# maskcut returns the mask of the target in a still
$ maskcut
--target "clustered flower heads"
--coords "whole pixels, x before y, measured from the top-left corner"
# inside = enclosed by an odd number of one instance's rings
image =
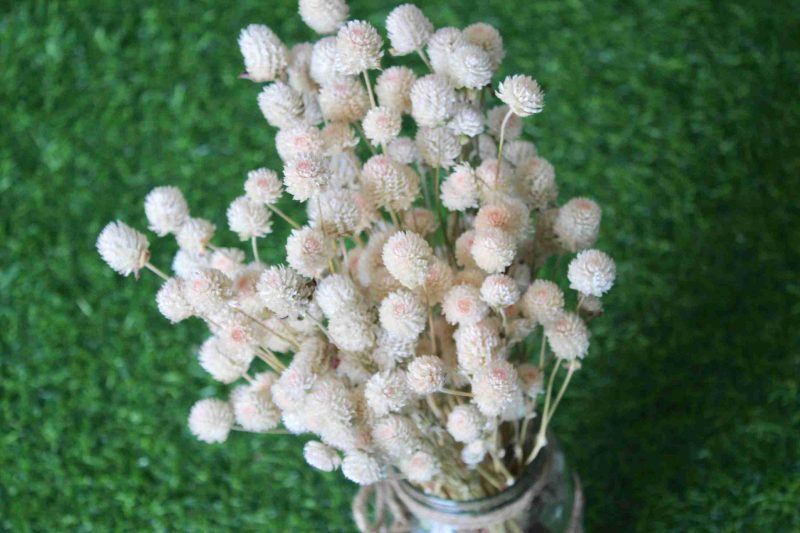
[[[193,215],[181,191],[174,186],[156,186],[144,199],[146,226],[157,236],[175,240],[178,249],[166,273],[150,262],[150,242],[142,233],[120,221],[110,222],[100,233],[96,245],[101,258],[123,277],[148,270],[163,278],[155,298],[158,310],[171,324],[197,318],[211,331],[197,351],[197,362],[212,379],[230,387],[228,398],[202,398],[189,410],[189,431],[201,441],[219,444],[235,430],[265,434],[281,431],[315,436],[302,449],[307,464],[323,472],[339,471],[357,484],[371,484],[392,476],[406,479],[428,493],[444,497],[478,498],[510,485],[541,450],[550,419],[590,347],[589,321],[598,317],[616,278],[616,262],[597,247],[602,212],[596,201],[581,196],[560,202],[554,167],[523,134],[523,123],[544,110],[544,94],[538,82],[524,73],[496,79],[505,51],[499,30],[487,24],[437,28],[416,5],[404,4],[390,11],[384,32],[364,20],[351,20],[346,0],[299,0],[299,16],[320,38],[289,47],[267,26],[251,23],[238,36],[247,80],[264,85],[254,99],[274,134],[280,165],[241,169],[242,189],[227,192],[229,204],[222,218]],[[216,221],[223,219],[243,249],[218,243]],[[266,264],[259,252],[284,247],[285,263]],[[568,288],[555,282],[561,264],[567,265]],[[407,56],[404,67],[385,64],[390,56]],[[273,226],[286,223],[289,231],[273,233]]]

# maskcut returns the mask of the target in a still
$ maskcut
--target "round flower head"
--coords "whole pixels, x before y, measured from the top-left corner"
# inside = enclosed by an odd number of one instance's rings
[[[521,135],[523,127],[522,119],[513,113],[506,121],[505,118],[509,110],[508,105],[500,105],[494,107],[487,112],[487,125],[489,132],[493,135],[495,139],[499,139],[503,122],[506,122],[504,133],[504,137],[505,141],[510,141],[514,140]],[[491,151],[490,156],[495,157],[497,153],[496,147]]]
[[[474,108],[468,105],[460,105],[455,110],[452,117],[448,123],[448,128],[456,135],[460,136],[473,137],[481,134],[484,130],[485,121],[481,112]]]
[[[320,34],[326,34],[335,32],[347,19],[349,13],[349,9],[345,0],[299,0],[299,13],[301,18],[311,29]]]
[[[379,372],[372,376],[365,385],[365,395],[369,408],[375,416],[383,416],[391,412],[399,412],[406,404],[410,398],[410,393],[405,372],[398,370]]]
[[[444,297],[453,285],[454,277],[453,271],[448,262],[435,256],[428,271],[422,293],[430,306],[441,302]]]
[[[347,122],[330,122],[326,124],[321,133],[325,153],[330,156],[336,155],[354,148],[359,142],[354,130]]]
[[[442,303],[442,310],[449,324],[471,325],[480,321],[488,315],[489,309],[485,302],[481,298],[480,291],[473,286],[461,284],[452,287],[445,296]]]
[[[204,254],[208,243],[213,238],[216,228],[212,223],[204,219],[196,218],[190,218],[181,226],[175,236],[179,247],[189,252],[196,254]]]
[[[556,201],[558,194],[558,190],[555,178],[555,172],[553,166],[545,159],[537,157],[530,157],[521,162],[516,168],[516,173],[522,184],[523,189],[529,203],[534,209],[543,210]]]
[[[156,295],[156,300],[158,308],[162,315],[168,319],[171,323],[177,323],[190,317],[194,314],[193,308],[186,300],[184,295],[183,280],[174,277],[166,280]]]
[[[602,213],[600,207],[593,200],[585,198],[573,198],[560,208],[554,223],[553,228],[559,242],[567,251],[576,252],[591,247],[597,241]]]
[[[441,199],[443,204],[448,210],[455,211],[464,211],[478,206],[478,191],[476,179],[474,171],[467,163],[460,163],[453,168],[453,171],[441,185]]]
[[[493,229],[498,229],[515,236],[520,240],[524,239],[527,235],[529,228],[529,212],[522,202],[512,198],[510,198],[504,202],[497,202],[483,205],[478,212],[475,219],[474,224],[475,230],[479,233]]]
[[[233,426],[234,420],[234,414],[232,409],[227,402],[217,399],[205,399],[199,401],[194,404],[190,412],[188,422],[191,433],[200,440],[207,443],[211,443],[224,442]]]
[[[499,162],[494,158],[484,159],[480,165],[475,170],[481,200],[486,203],[493,203],[499,201],[506,201],[508,197],[513,197],[518,194],[516,187],[517,183],[511,167],[505,161]]]
[[[305,444],[303,451],[304,458],[309,465],[319,470],[326,472],[331,472],[337,469],[341,464],[341,459],[337,452],[332,448],[318,441],[310,441]]]
[[[360,121],[364,116],[369,108],[370,104],[366,90],[357,78],[338,77],[320,87],[319,103],[325,117],[331,121],[353,122]]]
[[[310,75],[310,64],[313,47],[311,43],[306,42],[294,45],[289,52],[287,69],[289,84],[293,89],[300,93],[305,93],[316,92],[318,89],[318,85]]]
[[[508,276],[499,274],[489,276],[484,280],[480,290],[481,297],[490,306],[496,309],[502,309],[515,304],[520,299],[520,291],[516,281],[512,278]]]
[[[281,266],[270,266],[262,273],[257,286],[259,295],[268,309],[279,316],[296,316],[302,313],[307,307],[312,291],[305,279],[292,269]]]
[[[274,127],[283,128],[291,126],[303,118],[304,108],[302,97],[287,84],[281,81],[276,81],[271,84],[266,86],[258,96],[258,104],[261,111],[268,123]]]
[[[377,335],[376,344],[371,356],[380,369],[385,370],[390,370],[394,368],[396,364],[410,357],[414,354],[414,348],[416,344],[416,340],[401,339],[393,336],[384,330],[380,330]]]
[[[355,409],[351,390],[345,382],[334,374],[329,372],[318,377],[313,386],[306,400],[305,411],[308,416],[324,425],[328,422],[333,422],[344,425],[352,425]]]
[[[381,450],[392,458],[397,458],[407,454],[409,450],[419,447],[420,441],[417,429],[413,421],[409,418],[402,415],[391,414],[377,420],[373,426],[371,433],[374,441]]]
[[[397,56],[407,55],[422,50],[433,33],[433,25],[417,6],[410,4],[403,4],[392,10],[386,20],[386,28],[392,48],[390,52]]]
[[[520,378],[520,382],[524,393],[533,398],[542,393],[544,390],[543,382],[544,376],[542,372],[537,366],[527,363],[523,363],[517,367],[517,371]]]
[[[479,89],[489,84],[493,74],[493,68],[492,61],[488,53],[482,47],[472,44],[463,44],[455,49],[449,58],[449,76],[456,88],[460,88]]]
[[[462,326],[457,329],[454,335],[456,346],[457,359],[459,367],[468,374],[474,374],[484,367],[488,362],[497,355],[501,345],[498,325],[493,320],[483,320],[476,324],[468,326]]]
[[[506,360],[495,360],[489,362],[488,366],[477,374],[472,385],[473,400],[481,413],[488,417],[498,416],[511,401],[518,390],[518,377],[515,367]]]
[[[301,274],[308,277],[315,277],[327,267],[333,250],[321,230],[308,227],[294,229],[287,240],[286,249],[286,255],[287,261],[291,267]]]
[[[504,145],[503,156],[505,160],[515,167],[525,162],[526,160],[537,157],[537,150],[535,146],[532,142],[525,140],[518,139],[516,140],[510,141]]]
[[[275,141],[276,147],[279,155],[284,162],[292,160],[301,154],[310,153],[320,153],[323,149],[324,144],[321,132],[318,128],[306,124],[298,123],[295,125],[282,129],[276,134]]]
[[[508,105],[512,112],[519,117],[526,117],[542,111],[544,95],[538,83],[529,76],[521,75],[513,75],[508,77],[499,85],[496,95],[503,102]]]
[[[342,472],[346,478],[360,485],[368,485],[380,481],[383,477],[383,471],[377,460],[372,456],[364,452],[354,450],[346,454],[341,466]]]
[[[545,326],[545,336],[555,356],[561,359],[570,360],[584,357],[588,351],[590,333],[582,319],[574,313],[561,311],[549,322]]]
[[[427,451],[419,450],[404,459],[401,465],[401,469],[409,481],[420,483],[427,483],[440,473],[440,467],[434,455]]]
[[[323,192],[317,197],[319,201],[312,201],[307,204],[309,223],[312,227],[319,228],[330,237],[336,237],[353,233],[362,227],[363,214],[359,208],[359,193],[344,189],[334,189]]]
[[[438,227],[438,223],[435,214],[429,209],[418,207],[413,207],[404,212],[403,217],[403,226],[409,230],[424,236],[434,233]]]
[[[375,92],[381,106],[388,107],[402,113],[409,113],[411,109],[410,91],[417,79],[416,75],[410,68],[402,66],[392,66],[383,71],[378,77],[376,81]]]
[[[456,441],[467,444],[475,441],[480,438],[486,420],[476,406],[469,404],[462,404],[455,407],[449,414],[447,420],[447,430]]]
[[[319,154],[313,153],[299,154],[295,159],[286,164],[284,168],[284,181],[287,191],[298,201],[305,201],[326,189],[330,181],[331,173],[326,161]]]
[[[420,235],[407,231],[396,233],[389,238],[383,248],[382,256],[384,264],[391,275],[407,288],[414,289],[424,284],[429,269],[433,259],[433,252],[430,246]]]
[[[487,449],[483,440],[477,440],[470,443],[463,448],[461,454],[462,461],[469,467],[473,469],[483,461],[487,453]]]
[[[502,37],[498,31],[491,25],[484,23],[476,23],[464,28],[462,33],[465,40],[470,43],[479,46],[488,53],[494,71],[500,65],[505,54]]]
[[[474,244],[476,233],[474,230],[467,230],[458,237],[455,243],[455,251],[456,261],[459,266],[466,268],[472,268],[476,267],[475,261],[472,257],[472,248]]]
[[[432,35],[427,44],[428,55],[432,66],[435,72],[442,75],[448,75],[450,62],[450,57],[456,48],[463,44],[467,43],[459,29],[451,27],[446,27],[438,30]]]
[[[325,85],[335,80],[339,75],[335,69],[336,45],[336,37],[326,37],[318,41],[313,45],[309,68],[309,73],[312,79],[319,85]]]
[[[439,357],[432,355],[423,355],[412,360],[407,369],[407,378],[410,389],[415,393],[421,395],[431,394],[440,390],[445,386],[446,370],[444,363]]]
[[[502,230],[495,228],[490,228],[486,230],[477,232],[474,243],[471,250],[473,259],[480,268],[489,273],[496,273],[504,271],[507,267],[511,265],[516,254],[516,239],[510,234]]]
[[[209,255],[196,254],[183,249],[179,249],[174,256],[171,267],[177,276],[184,278],[190,277],[195,271],[210,267]]]
[[[449,168],[454,165],[456,158],[461,154],[461,148],[458,140],[449,128],[443,127],[435,128],[419,128],[416,137],[416,141],[422,160],[431,167]]]
[[[361,302],[361,296],[350,277],[340,274],[331,274],[318,281],[314,296],[316,301],[326,318],[331,318],[349,308],[359,307]]]
[[[278,425],[281,417],[280,412],[272,400],[271,393],[271,388],[277,379],[276,375],[270,372],[256,374],[253,383],[237,387],[231,394],[230,400],[237,423],[247,430],[263,432],[272,429]]]
[[[183,195],[177,187],[161,186],[154,189],[146,196],[144,204],[146,216],[148,220],[150,229],[158,235],[162,237],[170,233],[175,233],[189,217],[189,208]]]
[[[560,288],[552,281],[539,279],[534,281],[529,287],[523,297],[521,303],[522,309],[525,314],[542,324],[546,324],[552,321],[564,308],[564,295]]]
[[[402,126],[400,113],[397,111],[385,106],[378,106],[370,109],[367,113],[362,124],[365,136],[376,146],[387,143],[399,135]]]
[[[411,113],[418,126],[432,128],[444,124],[454,111],[456,100],[456,95],[453,88],[445,77],[435,74],[430,74],[418,79],[411,88],[410,97],[412,108]]]
[[[241,30],[239,35],[238,42],[243,57],[248,79],[257,82],[267,82],[272,81],[280,77],[287,66],[287,58],[288,52],[285,46],[275,34],[266,25],[252,24]]]
[[[383,41],[375,28],[366,21],[353,20],[348,22],[338,30],[336,41],[336,70],[342,74],[349,75],[357,75],[367,70],[380,68],[380,61],[383,54],[382,48]]]
[[[397,210],[403,210],[409,207],[415,198],[419,185],[418,176],[410,168],[399,164],[386,155],[374,155],[364,165],[361,176],[361,183],[363,191],[371,203],[376,207],[382,207]]]
[[[209,268],[196,271],[185,281],[184,290],[184,296],[191,306],[199,313],[206,316],[217,311],[225,306],[231,295],[231,280],[219,270]]]
[[[115,271],[124,276],[128,276],[132,273],[138,276],[138,272],[143,268],[150,258],[149,244],[147,238],[141,233],[119,221],[115,221],[106,225],[99,235],[96,244],[97,249],[102,259]]]
[[[613,287],[616,274],[616,265],[612,258],[601,251],[592,249],[582,251],[570,262],[567,275],[570,282],[570,288],[585,294],[600,297]]]
[[[244,187],[245,191],[247,197],[256,202],[268,205],[274,205],[282,195],[282,184],[276,172],[265,168],[259,168],[248,172]]]
[[[344,312],[338,313],[330,318],[328,324],[328,332],[334,344],[341,350],[355,352],[369,350],[375,344],[375,328],[373,323],[367,316],[360,312],[349,310]]]
[[[238,270],[233,277],[233,285],[235,289],[234,298],[236,307],[251,315],[256,315],[261,313],[264,309],[264,305],[257,293],[257,284],[264,267],[262,263],[250,263],[252,264]]]
[[[240,196],[233,201],[228,208],[227,212],[227,216],[229,228],[239,236],[240,240],[245,241],[254,238],[264,237],[272,231],[271,213],[263,204],[255,202],[246,196]]]
[[[402,339],[416,339],[426,326],[426,311],[419,299],[412,293],[406,290],[400,290],[391,293],[382,300],[379,311],[380,324],[389,334]]]

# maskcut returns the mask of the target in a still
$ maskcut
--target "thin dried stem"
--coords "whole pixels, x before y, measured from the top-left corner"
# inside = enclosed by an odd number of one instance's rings
[[[147,262],[144,266],[159,277],[166,281],[170,279],[170,277],[152,264],[153,263]]]
[[[302,227],[288,215],[276,206],[270,204],[266,204],[268,208],[288,223],[295,229],[299,229]]]

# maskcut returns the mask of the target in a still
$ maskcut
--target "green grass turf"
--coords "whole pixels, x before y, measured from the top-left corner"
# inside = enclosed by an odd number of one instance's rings
[[[594,329],[592,356],[577,376],[555,425],[586,486],[589,530],[688,531],[787,531],[800,529],[800,234],[798,228],[800,105],[800,17],[791,2],[500,0],[424,5],[437,27],[486,20],[502,29],[509,53],[503,71],[532,73],[547,89],[546,112],[526,121],[527,132],[556,168],[564,198],[577,194],[595,196],[605,208],[601,246],[617,258],[620,279]],[[256,85],[235,79],[242,67],[235,40],[240,27],[250,22],[266,22],[289,43],[311,37],[288,2],[52,2],[6,2],[0,9],[0,520],[2,530],[347,530],[352,487],[338,475],[323,475],[303,466],[299,443],[294,437],[234,435],[225,446],[203,446],[188,435],[184,418],[192,402],[219,390],[194,362],[193,350],[204,336],[198,323],[171,328],[158,314],[151,298],[159,284],[155,278],[123,279],[102,265],[93,248],[101,225],[116,217],[143,228],[142,197],[155,185],[173,183],[184,189],[194,212],[224,226],[224,207],[238,193],[246,170],[262,164],[277,166],[272,134],[255,106]],[[352,14],[382,24],[390,1],[352,1]],[[154,262],[165,266],[173,245],[157,241]]]

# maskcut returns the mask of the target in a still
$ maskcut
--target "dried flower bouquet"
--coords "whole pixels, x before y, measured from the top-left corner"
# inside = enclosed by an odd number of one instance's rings
[[[509,487],[546,444],[546,430],[590,344],[585,320],[601,313],[601,298],[615,282],[615,263],[595,248],[602,212],[593,200],[575,197],[558,207],[554,168],[522,134],[524,118],[543,111],[543,92],[529,75],[511,75],[492,89],[492,78],[505,54],[500,32],[485,23],[437,29],[413,4],[395,8],[385,22],[393,56],[414,55],[422,62],[416,70],[402,65],[383,68],[384,40],[370,23],[351,19],[344,0],[299,0],[300,16],[322,39],[287,48],[266,25],[249,25],[238,36],[246,70],[242,77],[266,85],[256,99],[267,122],[278,130],[274,140],[284,165],[281,173],[265,168],[248,171],[243,193],[227,207],[228,226],[251,251],[213,246],[215,225],[192,215],[179,189],[159,186],[146,197],[144,207],[150,230],[160,237],[174,235],[178,245],[170,276],[151,264],[147,237],[119,221],[109,223],[97,239],[99,254],[115,271],[126,276],[147,269],[165,280],[156,298],[159,311],[174,324],[194,316],[208,324],[211,334],[199,350],[199,363],[215,380],[235,386],[227,399],[201,399],[190,409],[189,428],[198,439],[210,443],[226,441],[230,431],[312,433],[319,437],[304,446],[307,463],[325,472],[340,469],[349,480],[367,485],[389,477],[404,478],[429,494],[457,500],[490,495]],[[286,244],[286,265],[266,265],[259,260],[259,241],[271,233],[274,216],[293,226]],[[567,270],[572,296],[540,273],[558,268],[557,257],[574,253]],[[306,222],[293,218],[276,206],[284,192],[306,206]]]

